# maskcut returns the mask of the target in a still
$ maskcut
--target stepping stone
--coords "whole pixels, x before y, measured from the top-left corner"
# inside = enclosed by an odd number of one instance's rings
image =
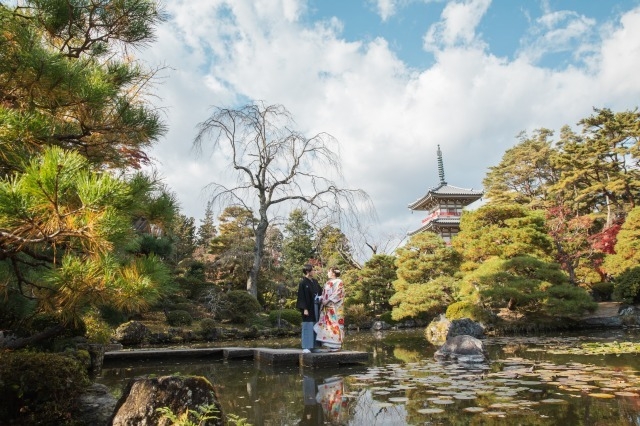
[[[299,365],[299,360],[302,353],[301,350],[289,349],[279,349],[259,348],[254,349],[254,359],[259,362],[271,365]]]
[[[246,348],[232,347],[230,348],[223,348],[224,359],[247,359],[254,358],[254,348]]]
[[[339,351],[337,352],[325,352],[302,354],[300,356],[300,365],[304,367],[316,368],[342,365],[363,364],[369,362],[369,355],[367,352],[347,351]]]

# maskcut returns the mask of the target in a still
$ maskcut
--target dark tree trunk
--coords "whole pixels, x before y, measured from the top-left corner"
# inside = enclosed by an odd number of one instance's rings
[[[5,349],[10,349],[12,350],[24,348],[30,345],[49,339],[58,335],[64,330],[64,326],[60,325],[56,325],[45,330],[41,332],[28,337],[12,339],[6,339],[0,340],[0,348]]]

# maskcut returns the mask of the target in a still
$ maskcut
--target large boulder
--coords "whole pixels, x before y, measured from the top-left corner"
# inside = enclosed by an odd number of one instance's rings
[[[452,337],[459,335],[468,335],[476,338],[480,338],[484,336],[484,326],[481,324],[468,318],[457,319],[450,321],[443,315],[438,316],[440,317],[434,319],[427,327],[425,330],[425,336],[429,342],[437,346],[442,344]]]
[[[435,358],[439,360],[450,360],[471,363],[480,363],[486,361],[486,353],[482,341],[472,336],[466,335],[457,335],[446,340],[446,342],[438,349],[434,355]]]
[[[151,333],[149,329],[143,323],[136,321],[130,321],[120,325],[115,332],[115,339],[120,343],[126,346],[131,345],[139,345],[149,337]]]
[[[188,410],[192,412],[197,411],[199,406],[212,405],[216,407],[216,418],[196,424],[205,425],[224,425],[223,414],[214,389],[210,382],[204,377],[191,376],[187,377],[173,376],[164,376],[156,378],[137,378],[131,381],[126,387],[121,398],[117,402],[110,424],[114,426],[168,426],[174,423],[164,417],[157,409],[165,407],[169,408],[175,416],[180,416]]]

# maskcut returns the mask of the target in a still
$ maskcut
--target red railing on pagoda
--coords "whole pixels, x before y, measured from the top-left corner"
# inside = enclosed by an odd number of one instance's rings
[[[428,215],[426,218],[422,220],[423,225],[424,224],[438,218],[455,217],[459,217],[461,216],[461,212],[453,212],[443,211],[437,210]]]

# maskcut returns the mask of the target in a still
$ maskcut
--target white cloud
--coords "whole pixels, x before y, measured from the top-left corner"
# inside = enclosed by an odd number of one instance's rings
[[[323,130],[338,138],[347,185],[367,190],[377,207],[380,223],[371,226],[371,232],[380,235],[403,233],[419,225],[422,215],[410,213],[406,205],[423,195],[429,186],[438,184],[436,145],[442,146],[447,181],[453,185],[479,188],[488,167],[497,163],[520,131],[544,127],[556,129],[590,115],[594,106],[632,110],[640,98],[640,8],[629,12],[585,43],[581,34],[596,32],[595,24],[575,15],[547,16],[535,25],[548,25],[527,43],[544,53],[553,47],[548,34],[555,28],[558,39],[589,51],[587,66],[550,69],[536,65],[537,54],[521,54],[512,61],[494,56],[476,29],[489,5],[489,0],[447,3],[438,23],[426,30],[429,47],[437,51],[435,64],[423,70],[410,69],[397,57],[385,39],[347,42],[341,35],[344,23],[335,18],[305,26],[301,19],[307,4],[301,0],[264,1],[178,0],[169,3],[173,17],[159,32],[159,42],[144,54],[146,59],[173,67],[158,90],[172,131],[154,150],[169,185],[176,190],[187,215],[202,218],[205,202],[203,187],[210,182],[225,179],[223,164],[214,164],[209,156],[197,157],[190,151],[196,124],[206,118],[209,105],[232,106],[243,100],[264,100],[270,104],[282,104],[292,113],[301,131],[311,135]]]
[[[551,53],[574,51],[574,59],[580,59],[591,54],[596,47],[591,44],[592,39],[595,35],[596,21],[571,11],[556,11],[546,13],[538,19],[530,29],[528,35],[523,41],[523,46],[519,54],[531,62],[537,62],[545,55]]]
[[[490,5],[492,0],[466,0],[464,1],[454,1],[447,4],[442,13],[442,20],[431,27],[424,38],[424,48],[428,51],[436,51],[457,46],[470,46],[478,43],[482,44],[476,33],[476,29],[482,17]]]
[[[386,21],[392,16],[396,13],[397,0],[374,0],[378,13],[382,20]]]

